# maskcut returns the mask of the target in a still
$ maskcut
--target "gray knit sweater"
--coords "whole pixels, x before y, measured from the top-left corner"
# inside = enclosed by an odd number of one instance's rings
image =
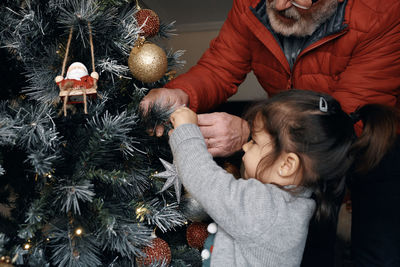
[[[205,210],[218,225],[218,231],[216,235],[211,260],[211,266],[241,266],[300,266],[308,230],[309,222],[315,208],[315,203],[310,197],[311,193],[308,189],[294,195],[271,184],[263,184],[255,179],[236,179],[215,163],[207,148],[199,128],[193,124],[183,124],[173,131],[169,141],[173,154],[176,167],[183,184],[192,196],[203,206]]]

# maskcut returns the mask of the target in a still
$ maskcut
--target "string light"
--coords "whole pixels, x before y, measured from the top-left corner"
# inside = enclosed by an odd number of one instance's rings
[[[137,213],[136,219],[140,221],[141,222],[143,222],[145,218],[145,215],[150,213],[150,211],[146,208],[142,206],[136,209],[136,215]]]
[[[27,243],[25,244],[24,245],[24,250],[29,250],[31,247],[32,246],[28,243]]]
[[[83,231],[81,228],[77,228],[75,231],[75,234],[79,236],[82,235]]]
[[[1,256],[0,261],[1,262],[9,264],[11,262],[11,258],[8,256]]]

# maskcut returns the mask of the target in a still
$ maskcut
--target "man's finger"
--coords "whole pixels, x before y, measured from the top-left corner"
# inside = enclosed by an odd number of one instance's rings
[[[164,126],[160,125],[157,125],[156,128],[156,135],[157,137],[161,137],[163,135],[164,131]]]
[[[215,121],[215,114],[199,114],[198,117],[198,125],[201,126],[207,126],[214,125]]]
[[[146,131],[148,135],[153,136],[154,134],[154,130],[152,129],[147,129]]]
[[[205,138],[206,144],[208,148],[216,147],[220,147],[221,146],[217,139],[213,138]]]
[[[211,126],[201,126],[199,127],[201,132],[203,136],[203,137],[208,139],[209,138],[215,137],[215,127]]]
[[[210,147],[212,148],[208,148],[208,152],[214,157],[223,156],[223,149],[219,148],[218,148]]]
[[[139,106],[143,114],[146,115],[148,113],[150,104],[151,104],[151,102],[147,100],[144,97],[141,102],[140,101]]]

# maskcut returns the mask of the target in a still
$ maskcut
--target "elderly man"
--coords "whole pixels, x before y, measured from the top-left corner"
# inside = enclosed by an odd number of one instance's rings
[[[345,111],[350,113],[363,104],[374,102],[400,107],[400,1],[392,0],[234,0],[233,6],[218,36],[211,42],[210,47],[195,66],[186,73],[169,82],[164,88],[153,89],[142,101],[141,105],[146,111],[150,103],[162,100],[162,104],[171,103],[177,106],[185,104],[199,113],[211,110],[237,92],[238,85],[242,83],[248,72],[253,71],[259,82],[269,95],[294,88],[325,92],[337,98]],[[356,266],[400,266],[400,214],[390,212],[390,206],[397,210],[400,203],[399,193],[395,192],[391,195],[387,188],[399,188],[399,171],[389,164],[382,164],[386,167],[369,178],[370,186],[364,185],[361,178],[353,181],[352,185],[354,189],[353,202],[357,203],[357,207],[353,207],[353,255]],[[248,139],[249,131],[248,124],[239,118],[225,113],[213,113],[198,115],[199,125],[211,154],[215,156],[227,156],[240,149],[243,143]],[[399,159],[400,149],[398,145],[394,152],[388,156],[393,160]],[[357,132],[361,133],[363,125],[357,125]],[[160,126],[155,133],[161,135],[163,130]],[[377,216],[383,216],[377,224]]]

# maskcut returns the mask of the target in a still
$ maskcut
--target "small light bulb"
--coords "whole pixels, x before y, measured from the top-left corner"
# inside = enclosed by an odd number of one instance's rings
[[[75,232],[77,234],[75,235],[79,235],[78,236],[82,234],[82,232],[83,232],[81,228],[77,228]]]
[[[25,251],[26,250],[29,250],[31,246],[29,243],[26,243],[24,246]]]

